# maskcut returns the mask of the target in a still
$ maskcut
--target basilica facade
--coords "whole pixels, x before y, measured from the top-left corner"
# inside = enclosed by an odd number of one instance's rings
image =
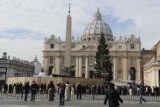
[[[55,38],[57,37],[51,34],[50,38],[45,38],[44,42],[43,57],[43,65],[44,71],[48,73],[48,74],[65,75],[69,75],[74,77],[93,78],[94,78],[94,74],[95,70],[94,68],[95,64],[95,56],[97,51],[97,47],[100,39],[100,35],[103,33],[105,37],[107,43],[109,47],[110,52],[111,60],[113,64],[112,70],[113,72],[113,81],[129,81],[131,80],[139,83],[140,82],[142,81],[142,65],[143,65],[142,61],[141,42],[140,38],[135,36],[133,34],[127,37],[118,37],[118,38],[113,35],[112,30],[108,24],[104,21],[99,10],[98,8],[92,21],[88,24],[84,30],[83,35],[78,38],[77,40],[73,39],[72,30],[72,18],[69,10],[69,13],[67,17],[66,34],[66,39],[67,40],[63,41],[59,38]],[[69,71],[69,74],[65,73]],[[68,68],[67,70],[65,69]]]

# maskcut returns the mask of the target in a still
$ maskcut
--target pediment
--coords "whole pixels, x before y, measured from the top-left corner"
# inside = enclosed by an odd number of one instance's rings
[[[82,51],[97,51],[97,47],[96,47],[92,45],[85,47],[79,50]]]
[[[47,39],[46,37],[45,42],[46,43],[57,43],[58,41],[54,35],[51,35],[51,37]]]

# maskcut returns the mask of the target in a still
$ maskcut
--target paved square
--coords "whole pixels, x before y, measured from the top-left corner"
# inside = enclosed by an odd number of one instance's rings
[[[26,101],[0,101],[0,107],[58,107],[58,101],[36,101],[34,102],[30,101],[24,102]],[[94,100],[96,101],[90,100],[72,100],[74,101],[65,102],[65,106],[62,107],[108,107],[108,105],[103,105],[103,101],[101,100],[102,101]],[[152,103],[154,102],[148,102],[144,104],[138,104],[138,102],[125,102],[119,107],[160,107],[160,103],[156,102]]]

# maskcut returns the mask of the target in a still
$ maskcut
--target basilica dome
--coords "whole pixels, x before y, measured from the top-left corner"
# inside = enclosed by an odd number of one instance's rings
[[[102,32],[107,40],[112,40],[113,35],[111,29],[109,25],[103,21],[101,17],[101,12],[100,14],[99,9],[97,9],[97,11],[95,15],[95,19],[90,23],[88,25],[85,29],[82,37],[81,38],[82,41],[93,41],[97,40],[95,41],[99,40],[100,34],[101,36]]]

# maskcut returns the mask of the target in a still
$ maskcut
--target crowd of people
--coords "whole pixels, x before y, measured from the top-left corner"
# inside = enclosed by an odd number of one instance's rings
[[[78,99],[81,99],[81,96],[79,96],[79,93],[84,94],[93,94],[93,93],[97,95],[104,95],[105,93],[105,88],[104,86],[94,85],[86,84],[88,85],[82,84],[80,82],[76,84],[69,84],[69,82],[66,82],[65,84],[66,86],[71,88],[71,93],[78,93]],[[27,86],[28,84],[30,88],[31,87],[29,83],[27,81],[25,84],[19,83],[10,84],[8,85],[9,84],[1,85],[0,83],[0,92],[7,93],[12,93],[19,94],[24,92],[26,84]],[[136,85],[120,86],[115,86],[115,88],[121,96],[122,95],[138,95],[138,94],[140,87],[141,86],[134,84]],[[49,84],[40,84],[34,83],[36,84],[36,88],[37,92],[43,94],[43,93],[47,93],[48,89],[50,88],[54,88],[54,92],[55,91],[59,88],[55,87],[58,86],[51,81]],[[156,96],[160,96],[160,87],[154,86],[152,87],[148,86],[144,86],[144,90],[143,94],[146,95]]]
[[[51,80],[49,84],[37,84],[34,80],[30,85],[29,82],[27,82],[23,85],[22,83],[9,84],[8,86],[8,84],[2,85],[0,83],[0,92],[3,93],[8,93],[21,94],[23,98],[23,94],[24,96],[24,101],[27,101],[28,100],[28,96],[29,92],[31,94],[31,98],[30,101],[35,101],[35,97],[37,93],[43,94],[47,94],[48,95],[48,99],[49,101],[53,101],[55,96],[55,93],[58,93],[59,95],[59,105],[64,105],[64,101],[70,101],[71,98],[77,94],[77,99],[82,99],[82,96],[81,98],[83,88],[80,82],[76,83],[78,84],[72,84],[71,86],[69,82],[64,83],[62,80],[60,83],[56,84],[54,84],[53,80],[52,82]]]
[[[105,88],[104,86],[94,85],[86,84],[88,85],[82,84],[79,82],[76,84],[69,84],[69,82],[66,82],[65,84],[66,86],[71,88],[71,93],[73,94],[78,93],[78,97],[76,98],[81,99],[81,94],[93,94],[93,93],[97,95],[104,95],[105,93]],[[20,94],[24,92],[26,84],[27,85],[29,85],[28,87],[32,87],[30,85],[27,81],[25,84],[19,83],[10,84],[8,85],[9,84],[1,85],[0,83],[0,92],[7,93],[11,93]],[[115,88],[121,96],[122,95],[138,95],[138,94],[140,87],[141,86],[134,84],[136,85],[120,86],[115,86]],[[40,84],[34,83],[36,84],[36,88],[37,92],[43,94],[43,93],[47,93],[48,89],[50,88],[54,88],[54,92],[55,91],[59,88],[55,87],[59,85],[54,84],[52,80],[49,84]],[[144,90],[143,94],[146,95],[156,96],[160,96],[160,87],[154,86],[152,87],[148,86],[144,86]],[[30,88],[29,89],[30,91]]]
[[[0,85],[0,92],[3,93],[9,93],[20,94],[24,95],[24,101],[27,101],[28,99],[28,95],[30,92],[31,96],[30,101],[34,101],[35,100],[35,96],[37,93],[44,94],[48,94],[48,97],[49,101],[53,101],[54,99],[55,93],[58,93],[59,97],[59,105],[64,105],[65,100],[66,101],[70,101],[70,99],[74,98],[75,94],[77,99],[82,99],[82,95],[90,94],[99,95],[106,95],[106,89],[108,89],[108,87],[96,85],[92,85],[88,84],[86,85],[79,82],[75,84],[70,84],[68,80],[65,84],[63,81],[57,84],[54,84],[53,80],[52,82],[51,80],[49,84],[37,84],[34,80],[30,85],[28,81],[24,84],[20,83]],[[156,87],[145,86],[141,87],[141,85],[131,84],[127,85],[129,86],[114,86],[115,89],[119,95],[128,95],[133,96],[131,95],[136,95],[140,96],[140,103],[143,101],[145,101],[142,96],[143,95],[160,96],[160,87],[154,86]]]

